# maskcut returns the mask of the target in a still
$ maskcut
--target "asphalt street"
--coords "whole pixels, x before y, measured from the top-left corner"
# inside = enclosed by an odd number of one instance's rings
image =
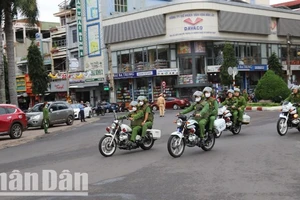
[[[15,169],[25,172],[38,172],[44,169],[52,169],[60,172],[65,169],[75,172],[87,172],[89,176],[89,197],[23,197],[19,199],[88,199],[111,200],[181,200],[185,199],[194,200],[261,200],[287,200],[300,198],[300,175],[299,171],[300,157],[300,135],[296,129],[291,129],[285,137],[278,136],[276,129],[276,124],[279,113],[270,111],[263,112],[251,111],[247,112],[251,117],[251,125],[243,126],[240,135],[235,135],[227,131],[218,139],[212,151],[206,152],[197,147],[191,148],[186,147],[184,154],[179,158],[174,158],[169,155],[167,149],[167,142],[169,135],[177,128],[174,123],[176,111],[168,110],[165,117],[161,118],[156,113],[154,128],[162,130],[162,138],[156,142],[151,150],[145,151],[140,149],[127,151],[117,149],[116,153],[111,157],[105,158],[98,152],[98,142],[105,132],[105,127],[112,123],[112,114],[106,115],[96,122],[91,124],[82,126],[73,130],[52,135],[30,143],[11,148],[0,150],[0,172],[10,173]]]

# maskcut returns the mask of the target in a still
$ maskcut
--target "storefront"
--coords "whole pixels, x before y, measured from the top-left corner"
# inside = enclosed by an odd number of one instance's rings
[[[219,70],[210,70],[211,66],[221,66],[224,60],[223,53],[225,42],[232,43],[238,63],[235,67],[239,68],[240,74],[243,78],[240,87],[245,88],[254,86],[267,69],[268,58],[275,52],[281,61],[286,60],[286,34],[292,35],[295,49],[300,45],[300,14],[292,11],[242,3],[220,2],[187,1],[183,4],[181,2],[164,5],[164,9],[158,8],[152,8],[146,9],[141,12],[130,13],[103,19],[104,35],[104,41],[111,46],[114,73],[135,73],[163,69],[178,69],[178,74],[172,76],[167,80],[172,88],[170,95],[183,96],[190,96],[194,90],[199,90],[206,86],[214,86],[219,87]],[[152,77],[142,79],[132,76],[132,84],[126,86],[131,92],[131,98],[140,94],[151,96],[150,90],[155,100],[160,90],[161,75],[157,74]],[[124,27],[129,27],[128,32],[124,32]],[[122,36],[113,33],[123,32]],[[140,28],[143,23],[145,28]],[[296,52],[295,56],[299,57]]]

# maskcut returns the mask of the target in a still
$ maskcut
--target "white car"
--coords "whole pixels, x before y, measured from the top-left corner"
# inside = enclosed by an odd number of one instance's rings
[[[81,119],[81,117],[79,113],[80,110],[79,107],[80,104],[71,104],[72,109],[73,107],[74,113],[74,119]],[[84,114],[85,118],[91,118],[92,116],[92,108],[88,106],[89,107],[85,107],[84,110]]]

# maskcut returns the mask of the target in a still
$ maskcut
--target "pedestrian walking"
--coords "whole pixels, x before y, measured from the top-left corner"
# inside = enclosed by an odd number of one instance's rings
[[[43,124],[44,132],[45,134],[49,134],[48,129],[50,121],[49,120],[49,112],[47,104],[47,102],[44,102],[43,107]]]
[[[82,100],[79,106],[81,119],[81,122],[86,122],[85,119],[84,112],[84,108],[85,106]]]
[[[157,104],[159,108],[160,116],[160,117],[164,117],[165,109],[166,104],[165,99],[163,96],[162,92],[159,96],[159,98],[157,100]]]

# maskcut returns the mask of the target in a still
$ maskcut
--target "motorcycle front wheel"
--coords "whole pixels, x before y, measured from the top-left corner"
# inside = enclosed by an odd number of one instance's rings
[[[204,143],[204,146],[200,147],[205,151],[209,151],[214,147],[215,143],[215,135],[213,134],[209,134],[207,137],[207,138]]]
[[[183,154],[185,147],[185,140],[183,139],[182,138],[180,144],[176,144],[180,139],[180,137],[176,135],[171,135],[169,139],[167,144],[168,146],[168,151],[171,156],[175,158],[179,157]]]
[[[285,120],[284,118],[280,118],[279,120],[278,118],[277,127],[277,131],[280,136],[282,136],[286,135],[286,134],[288,130],[287,124],[286,126],[285,124]]]
[[[154,144],[154,140],[152,136],[152,135],[147,134],[144,141],[140,146],[143,150],[150,150]]]
[[[99,150],[101,154],[105,157],[109,157],[111,156],[115,153],[117,146],[115,139],[110,146],[110,144],[112,139],[112,137],[110,136],[104,136],[100,139],[99,146]]]

